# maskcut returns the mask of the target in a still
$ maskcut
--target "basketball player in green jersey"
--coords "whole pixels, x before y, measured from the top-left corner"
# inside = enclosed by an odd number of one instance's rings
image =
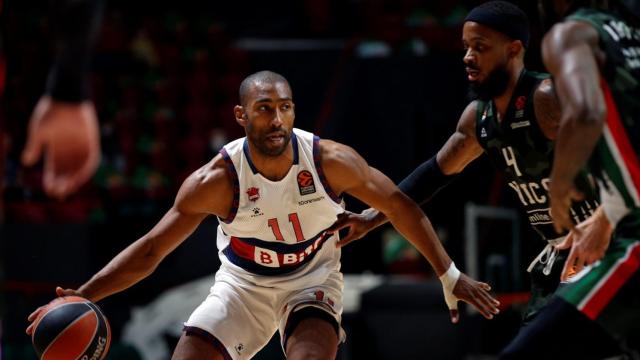
[[[578,272],[529,326],[503,351],[502,358],[509,359],[549,358],[549,353],[559,358],[594,359],[608,358],[615,354],[601,352],[602,344],[626,340],[640,319],[640,18],[640,2],[621,0],[602,2],[555,0],[540,2],[545,14],[569,15],[546,35],[543,41],[543,60],[552,74],[562,109],[562,121],[558,132],[550,191],[552,214],[556,228],[561,231],[575,227],[568,216],[570,203],[582,196],[574,187],[574,180],[585,164],[597,180],[606,217],[614,227],[614,234],[610,242],[596,238],[575,239],[567,263],[575,266]],[[547,345],[555,339],[562,340],[550,353]],[[626,345],[638,347],[630,341]]]
[[[495,166],[507,176],[509,187],[515,192],[532,227],[547,244],[540,246],[542,251],[530,266],[532,296],[523,319],[523,324],[528,323],[556,290],[560,282],[560,273],[568,251],[559,252],[554,246],[564,239],[568,233],[556,234],[549,213],[548,190],[553,154],[553,144],[560,119],[560,110],[548,75],[527,71],[524,66],[524,55],[529,37],[529,27],[527,15],[513,4],[503,1],[490,1],[472,9],[466,18],[463,30],[463,43],[466,50],[464,61],[470,85],[476,99],[469,104],[461,116],[456,131],[435,156],[415,169],[399,186],[415,202],[424,203],[470,163],[484,153],[488,155]],[[610,227],[602,215],[594,194],[590,194],[572,206],[573,220],[581,226],[583,236],[610,237]],[[369,208],[361,214],[347,214],[333,228],[351,227],[348,235],[341,241],[343,245],[362,236],[367,232],[387,221],[382,213]],[[583,189],[588,188],[585,179]]]

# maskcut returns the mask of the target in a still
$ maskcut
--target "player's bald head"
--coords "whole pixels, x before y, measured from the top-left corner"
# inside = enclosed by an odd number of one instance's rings
[[[254,88],[269,84],[274,86],[279,83],[285,84],[291,93],[289,84],[285,77],[277,73],[270,71],[261,71],[250,75],[243,80],[240,86],[239,91],[239,99],[242,106],[246,105]]]

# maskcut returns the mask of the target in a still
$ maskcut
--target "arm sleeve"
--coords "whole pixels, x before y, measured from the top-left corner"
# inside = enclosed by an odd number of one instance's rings
[[[450,183],[453,179],[457,177],[457,174],[451,175],[447,175],[443,174],[438,164],[435,155],[433,157],[419,166],[410,174],[406,178],[400,182],[399,187],[404,193],[417,203],[421,205],[428,201],[441,189]]]
[[[55,54],[54,61],[49,73],[46,86],[46,93],[58,101],[75,102],[83,101],[89,98],[89,77],[92,49],[96,37],[101,24],[103,5],[103,0],[60,0],[53,2],[52,15],[52,22],[55,28]]]

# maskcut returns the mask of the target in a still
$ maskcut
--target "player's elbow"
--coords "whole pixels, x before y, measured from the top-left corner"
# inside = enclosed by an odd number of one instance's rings
[[[603,123],[607,113],[606,107],[598,102],[583,101],[574,105],[568,115],[568,120],[578,126],[586,127],[599,126]]]
[[[148,234],[138,241],[140,245],[136,256],[132,257],[134,271],[144,277],[145,277],[152,273],[157,267],[164,257],[164,252],[159,249],[154,243],[154,239]]]

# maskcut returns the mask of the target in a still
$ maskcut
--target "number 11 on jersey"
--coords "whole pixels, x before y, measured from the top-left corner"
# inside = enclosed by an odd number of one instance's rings
[[[299,219],[297,213],[290,213],[288,216],[289,222],[291,223],[294,230],[297,242],[304,241],[304,237]],[[285,241],[281,231],[279,225],[277,218],[268,219],[268,225],[271,229],[277,241]]]

